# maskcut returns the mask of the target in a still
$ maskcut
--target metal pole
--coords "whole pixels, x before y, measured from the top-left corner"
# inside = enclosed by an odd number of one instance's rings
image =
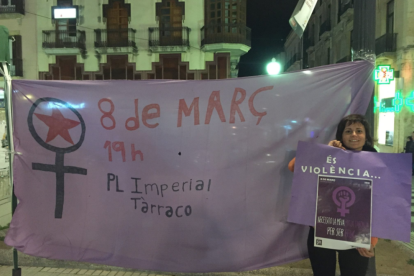
[[[17,198],[14,193],[13,170],[14,146],[12,136],[12,116],[11,93],[12,92],[11,85],[11,78],[9,74],[6,62],[2,62],[3,68],[2,72],[4,76],[4,85],[5,83],[4,95],[6,112],[7,130],[7,137],[9,148],[8,155],[9,153],[9,180],[12,187],[12,216],[16,210],[17,204]],[[21,276],[21,268],[18,267],[18,255],[17,250],[13,247],[13,264],[14,264],[12,272],[12,276]]]

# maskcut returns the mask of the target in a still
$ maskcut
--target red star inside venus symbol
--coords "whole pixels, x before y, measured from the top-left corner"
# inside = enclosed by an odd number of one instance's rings
[[[47,136],[46,143],[51,141],[59,135],[65,140],[73,145],[74,144],[68,130],[78,126],[80,122],[65,118],[62,114],[58,108],[54,108],[51,116],[40,114],[35,113],[36,117],[46,124],[49,128]]]

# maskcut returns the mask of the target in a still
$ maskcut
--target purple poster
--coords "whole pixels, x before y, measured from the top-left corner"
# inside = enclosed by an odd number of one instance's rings
[[[372,236],[387,239],[398,240],[406,242],[410,242],[411,214],[411,166],[412,158],[411,154],[378,153],[374,152],[344,150],[326,145],[299,141],[297,149],[295,167],[292,186],[292,193],[289,210],[288,221],[294,223],[315,226],[316,205],[318,176],[325,175],[343,177],[368,179],[372,180]]]
[[[327,175],[318,175],[318,186],[316,206],[315,229],[315,246],[319,247],[342,250],[356,247],[369,249],[371,239],[372,179],[367,179],[343,177],[338,177]]]

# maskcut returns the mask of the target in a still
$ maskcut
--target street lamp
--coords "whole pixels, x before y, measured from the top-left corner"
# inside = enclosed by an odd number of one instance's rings
[[[276,62],[276,59],[274,58],[272,58],[272,61],[268,64],[266,68],[269,75],[276,75],[280,73],[281,71],[281,67],[280,63]]]

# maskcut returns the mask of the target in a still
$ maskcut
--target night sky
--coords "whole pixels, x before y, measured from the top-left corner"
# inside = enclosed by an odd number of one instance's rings
[[[247,26],[252,29],[252,48],[248,53],[241,57],[239,65],[239,77],[262,75],[267,74],[265,68],[268,62],[279,53],[283,50],[284,42],[291,29],[288,21],[293,12],[298,0],[247,0]]]

